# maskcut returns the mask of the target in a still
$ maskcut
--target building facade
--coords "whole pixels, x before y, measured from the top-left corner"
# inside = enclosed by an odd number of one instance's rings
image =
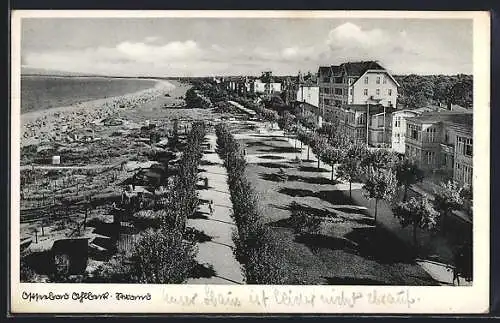
[[[314,106],[318,108],[319,106],[319,86],[315,85],[301,84],[299,84],[298,89],[296,93],[296,101],[303,102],[305,102]]]
[[[364,144],[373,147],[389,147],[391,142],[391,122],[394,109],[389,107],[385,107],[381,105],[377,105],[371,106],[362,104],[356,105],[343,105],[342,109],[338,109],[336,120],[339,120],[339,125],[343,127],[346,133],[353,143]]]
[[[405,139],[407,131],[406,120],[409,118],[415,117],[421,115],[422,113],[436,111],[446,111],[437,107],[422,107],[424,108],[409,109],[397,110],[393,112],[392,119],[392,127],[391,146],[393,150],[399,153],[404,154],[406,145],[405,144]]]
[[[472,172],[473,168],[472,161],[472,121],[473,117],[472,113],[440,112],[426,112],[419,116],[408,118],[406,122],[405,155],[414,160],[420,168],[428,174],[439,175],[440,180],[453,179],[462,185],[472,185]]]
[[[340,109],[343,105],[374,104],[378,104],[387,107],[396,107],[398,89],[399,85],[392,75],[378,63],[373,61],[367,61],[365,62],[352,62],[346,63],[336,66],[321,66],[318,71],[319,100],[320,110],[326,121],[332,121],[336,116],[336,109]]]

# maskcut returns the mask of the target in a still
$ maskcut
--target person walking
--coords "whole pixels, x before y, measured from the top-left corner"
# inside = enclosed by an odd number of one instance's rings
[[[210,200],[209,205],[209,209],[210,215],[213,215],[214,211],[213,200]]]

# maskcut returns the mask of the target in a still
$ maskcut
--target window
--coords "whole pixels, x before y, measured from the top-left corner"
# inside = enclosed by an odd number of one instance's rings
[[[400,135],[398,132],[395,137],[396,138],[395,142],[398,143],[400,143]]]
[[[472,157],[473,148],[472,145],[472,139],[464,137],[457,136],[457,148],[456,148],[458,153],[465,156]]]
[[[356,124],[361,125],[365,124],[365,116],[366,115],[362,114],[358,117],[357,122],[358,123]]]
[[[376,95],[380,95],[380,89],[376,89]]]
[[[392,96],[392,89],[388,89],[388,96]]]
[[[366,76],[364,80],[364,84],[368,84],[368,76]]]
[[[350,88],[350,94],[352,97],[353,93],[353,88]]]
[[[435,142],[436,136],[436,128],[427,128],[426,131],[426,136],[427,142]]]
[[[349,85],[352,84],[353,80],[354,79],[350,78],[349,79],[348,81]]]
[[[364,96],[368,96],[368,89],[365,89],[363,90]]]
[[[427,164],[431,165],[434,164],[434,158],[435,154],[434,152],[426,151],[425,154],[425,156]]]
[[[442,166],[445,166],[446,167],[448,163],[448,156],[445,152],[443,155],[442,153]]]
[[[380,84],[380,76],[377,76],[376,80],[376,84]]]
[[[378,127],[383,127],[385,125],[384,122],[384,117],[381,115],[380,115],[376,118],[378,118]]]
[[[334,91],[335,95],[342,95],[343,93],[342,88],[335,88]]]
[[[324,83],[329,83],[330,80],[329,77],[324,77],[323,80]]]
[[[396,117],[394,126],[395,128],[399,128],[401,124],[401,117]]]
[[[387,83],[387,79],[384,75],[383,80],[383,84],[386,84]]]
[[[415,125],[411,124],[407,126],[408,130],[408,135],[411,139],[415,140],[419,140],[419,128]]]

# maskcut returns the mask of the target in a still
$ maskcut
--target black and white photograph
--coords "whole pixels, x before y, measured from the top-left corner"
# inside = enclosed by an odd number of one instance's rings
[[[360,286],[377,288],[407,286],[443,289],[450,295],[484,287],[484,270],[489,263],[476,252],[488,252],[489,194],[489,99],[488,66],[478,65],[481,57],[489,58],[489,47],[478,53],[476,25],[480,17],[489,31],[488,16],[462,15],[368,15],[341,13],[333,15],[244,15],[228,12],[217,14],[93,15],[73,13],[62,15],[44,14],[17,17],[18,37],[12,75],[18,91],[13,102],[13,184],[12,239],[13,279],[17,286],[35,286],[39,292],[58,282],[86,286],[133,286],[142,295],[137,284],[164,286],[168,284],[205,288],[244,285],[331,287]]]

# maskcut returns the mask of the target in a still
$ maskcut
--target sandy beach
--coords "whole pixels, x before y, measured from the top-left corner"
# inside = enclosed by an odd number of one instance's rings
[[[170,97],[165,97],[166,101],[173,105],[182,105],[183,101],[178,97],[183,97],[186,91],[190,86],[176,81],[156,80],[155,87],[121,96],[112,97],[84,102],[74,105],[52,108],[44,110],[33,111],[19,115],[21,140],[21,146],[26,146],[52,140],[56,135],[87,128],[95,121],[105,119],[119,112],[138,108],[145,103],[155,99],[168,93]]]

